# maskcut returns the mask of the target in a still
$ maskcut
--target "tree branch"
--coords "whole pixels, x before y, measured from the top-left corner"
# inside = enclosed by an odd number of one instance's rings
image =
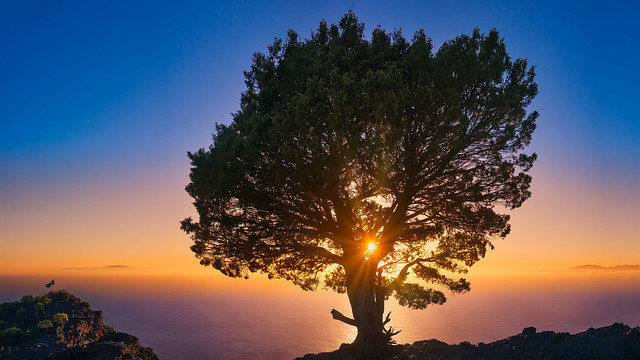
[[[301,244],[297,242],[293,242],[292,248],[298,251],[309,254],[320,256],[334,263],[341,264],[343,259],[338,255],[334,254],[328,250],[322,247],[316,247],[306,246]]]
[[[428,258],[418,258],[406,264],[400,271],[398,275],[395,280],[388,285],[386,287],[386,291],[389,291],[393,286],[398,285],[399,285],[404,282],[408,274],[408,270],[413,266],[420,263],[425,262],[430,262],[434,260],[436,260],[432,257]]]
[[[335,319],[345,323],[353,326],[357,326],[357,324],[355,320],[347,317],[335,309],[332,309],[331,312],[333,319]]]

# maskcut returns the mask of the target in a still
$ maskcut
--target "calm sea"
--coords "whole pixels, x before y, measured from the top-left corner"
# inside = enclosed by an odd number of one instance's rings
[[[306,354],[333,350],[355,338],[355,329],[331,319],[330,310],[335,308],[349,314],[346,296],[325,291],[306,292],[279,281],[224,279],[218,276],[162,275],[130,275],[126,271],[109,273],[87,271],[80,274],[57,274],[55,289],[66,289],[91,304],[94,309],[103,311],[105,323],[120,331],[132,333],[146,346],[151,346],[161,359],[289,359]],[[573,333],[619,321],[635,327],[640,324],[640,273],[547,272],[504,276],[488,276],[472,280],[472,292],[453,297],[444,305],[418,311],[400,307],[391,299],[386,308],[391,311],[392,327],[403,330],[395,339],[400,343],[434,338],[451,343],[469,341],[473,343],[494,341],[518,333],[525,327],[534,326],[540,330],[564,331]],[[49,275],[0,275],[0,302],[15,301],[25,294],[39,295],[45,292],[44,284],[50,280]]]

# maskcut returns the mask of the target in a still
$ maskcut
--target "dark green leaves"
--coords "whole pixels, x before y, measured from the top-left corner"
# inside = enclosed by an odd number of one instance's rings
[[[432,289],[428,289],[414,283],[405,283],[400,286],[396,287],[394,295],[400,305],[415,309],[423,309],[432,304],[442,305],[446,300],[445,295],[440,291]]]
[[[308,40],[289,30],[285,40],[276,39],[265,54],[255,53],[251,67],[245,74],[247,88],[241,97],[241,106],[229,126],[217,125],[212,147],[188,154],[193,164],[187,191],[193,198],[199,219],[184,219],[181,227],[195,240],[192,249],[204,265],[210,265],[229,276],[243,276],[256,271],[291,281],[305,289],[313,289],[321,283],[339,292],[346,290],[342,266],[365,261],[363,250],[371,240],[377,243],[375,258],[381,268],[408,271],[411,266],[423,281],[434,282],[457,293],[469,290],[468,282],[441,276],[437,269],[461,273],[484,256],[493,239],[507,236],[509,216],[497,213],[496,206],[518,207],[531,196],[529,171],[537,156],[521,152],[530,143],[538,113],[525,111],[537,93],[534,68],[527,65],[527,59],[511,59],[496,29],[484,34],[477,30],[448,41],[434,52],[431,40],[420,30],[409,41],[398,31],[389,34],[380,28],[373,29],[370,41],[364,37],[364,27],[350,11],[337,25],[322,22]],[[443,293],[404,283],[404,275],[394,282],[396,296],[405,304],[418,308],[445,301]]]

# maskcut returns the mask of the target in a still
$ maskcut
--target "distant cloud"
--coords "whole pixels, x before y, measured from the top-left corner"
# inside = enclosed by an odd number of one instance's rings
[[[618,265],[610,267],[606,267],[598,265],[583,265],[577,266],[570,268],[570,270],[580,270],[603,271],[609,271],[614,272],[619,271],[623,271],[627,272],[632,271],[640,271],[640,265]]]
[[[60,268],[60,270],[69,270],[78,271],[83,270],[81,271],[94,270],[100,270],[127,269],[131,269],[131,267],[127,265],[117,264],[113,264],[115,265],[110,265],[98,267],[70,267]]]

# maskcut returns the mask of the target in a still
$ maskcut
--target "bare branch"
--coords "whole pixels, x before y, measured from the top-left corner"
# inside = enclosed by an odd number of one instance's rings
[[[357,324],[355,320],[347,317],[335,309],[332,309],[331,312],[333,318],[342,322],[353,326],[357,326]]]

